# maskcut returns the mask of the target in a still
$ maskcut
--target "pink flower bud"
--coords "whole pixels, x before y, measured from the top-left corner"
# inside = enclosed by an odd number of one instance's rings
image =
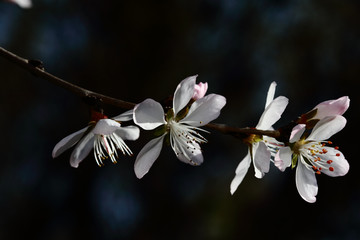
[[[312,118],[317,119],[321,119],[325,117],[339,115],[343,115],[341,114],[345,113],[349,106],[350,102],[350,100],[348,96],[344,96],[335,100],[331,100],[325,101],[317,105],[314,109],[318,109],[316,115]]]
[[[207,82],[205,83],[200,82],[200,83],[195,85],[195,89],[194,94],[192,98],[195,100],[199,99],[205,96],[206,92],[207,92],[208,86]]]

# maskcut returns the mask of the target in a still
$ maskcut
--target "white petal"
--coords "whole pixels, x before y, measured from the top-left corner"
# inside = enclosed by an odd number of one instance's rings
[[[171,145],[178,159],[183,162],[192,165],[197,166],[202,164],[203,162],[203,157],[200,146],[198,143],[194,142],[189,143],[186,145],[180,142],[174,134],[173,132],[170,132],[172,141],[171,140]]]
[[[277,168],[282,171],[286,171],[284,170],[291,165],[292,159],[292,152],[290,148],[291,147],[283,147],[282,149],[281,147],[275,156],[275,158],[274,163]]]
[[[317,155],[322,158],[321,159],[322,162],[326,163],[330,160],[333,161],[326,166],[331,167],[332,167],[333,172],[327,169],[328,168],[324,168],[321,172],[327,175],[332,177],[343,176],[349,171],[349,164],[342,153],[339,151],[331,147],[323,147],[327,150],[326,154]],[[335,155],[338,154],[339,156]]]
[[[134,166],[134,170],[137,177],[140,179],[147,173],[155,161],[158,157],[161,151],[163,145],[163,141],[165,136],[165,134],[148,142],[142,149],[137,156]]]
[[[224,106],[226,103],[226,98],[220,95],[214,94],[210,94],[200,99],[199,99],[192,104],[186,117],[179,121],[179,122],[189,124],[187,125],[196,126],[201,126],[205,125],[215,119],[220,115],[220,111]]]
[[[138,139],[140,134],[140,131],[138,127],[134,126],[125,126],[127,127],[122,127],[115,131],[115,135],[116,134],[124,140],[129,140],[133,141]]]
[[[269,172],[271,154],[264,142],[259,142],[258,146],[255,153],[254,154],[254,165],[258,172],[256,172],[255,177],[260,178],[262,178],[265,174]]]
[[[181,81],[177,87],[174,94],[173,103],[174,115],[176,116],[178,112],[182,110],[189,102],[194,94],[195,88],[195,83],[197,75],[193,76],[191,76]]]
[[[151,130],[166,123],[164,117],[164,112],[162,107],[161,104],[151,99],[146,99],[141,103],[136,105],[134,109],[134,116],[133,114],[135,124],[136,124],[145,130]]]
[[[30,8],[32,7],[32,3],[31,0],[10,0],[8,1],[13,2],[19,5],[20,7],[25,8]]]
[[[350,102],[350,100],[348,96],[343,96],[343,97],[333,100],[325,101],[317,105],[314,109],[318,109],[316,114],[313,118],[317,119],[321,119],[328,116],[343,115],[341,114],[345,113],[349,106]]]
[[[71,155],[70,160],[70,165],[75,168],[77,168],[79,164],[89,153],[92,149],[94,144],[94,134],[91,132],[81,139],[81,140],[76,146]]]
[[[234,179],[232,181],[230,187],[230,191],[232,195],[236,190],[244,178],[250,166],[251,162],[250,151],[248,151],[248,152],[244,159],[241,161],[236,169],[236,175]]]
[[[322,118],[314,127],[311,133],[307,139],[308,140],[320,141],[329,139],[330,137],[340,131],[344,128],[346,124],[346,119],[342,116],[339,115],[335,116]]]
[[[91,131],[95,134],[102,135],[109,135],[116,131],[118,129],[119,129],[121,125],[117,122],[113,120],[109,119],[100,119],[96,124],[93,130]]]
[[[301,136],[302,136],[306,129],[306,124],[299,124],[295,126],[292,130],[289,142],[292,143],[293,143],[300,140]]]
[[[299,158],[296,171],[296,186],[299,193],[302,198],[306,201],[310,203],[312,203],[316,201],[316,196],[318,191],[317,180],[316,182],[315,172],[306,168],[304,164]],[[300,158],[302,158],[301,155]]]
[[[74,133],[73,133],[66,137],[56,144],[52,152],[52,157],[54,158],[58,156],[65,151],[77,143],[83,135],[83,133],[89,128],[87,127],[86,127],[82,129]]]
[[[261,117],[257,126],[255,127],[258,129],[267,130],[274,124],[279,120],[286,107],[288,103],[288,99],[286,97],[280,96],[279,96],[270,103],[264,111]]]
[[[125,112],[117,116],[112,118],[113,120],[118,121],[124,122],[125,121],[129,121],[133,119],[133,109],[130,110]]]
[[[276,82],[272,82],[269,88],[267,95],[265,107],[266,109],[267,107],[271,102],[272,101],[273,101],[275,93],[276,87],[277,86]]]

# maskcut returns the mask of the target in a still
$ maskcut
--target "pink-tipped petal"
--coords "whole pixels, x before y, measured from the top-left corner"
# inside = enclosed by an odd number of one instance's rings
[[[345,113],[349,106],[350,102],[350,100],[348,96],[344,96],[335,100],[331,100],[325,101],[317,105],[314,109],[318,109],[316,115],[312,118],[317,119],[321,119],[325,117],[332,116],[341,115]]]
[[[289,142],[292,143],[297,142],[295,141],[299,141],[306,129],[306,124],[299,124],[297,125],[293,128],[291,133]]]

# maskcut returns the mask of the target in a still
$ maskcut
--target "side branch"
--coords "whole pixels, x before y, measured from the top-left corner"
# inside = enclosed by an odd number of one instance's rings
[[[68,82],[45,71],[40,61],[32,60],[28,60],[18,56],[0,47],[0,55],[6,59],[12,62],[36,76],[46,80],[75,94],[81,97],[92,97],[97,99],[103,102],[103,103],[119,107],[123,109],[130,109],[134,108],[136,104],[134,103],[124,101],[104,95],[85,89],[74,84]],[[264,135],[276,138],[281,135],[278,130],[270,131],[272,130],[267,131],[249,128],[242,128],[232,127],[222,124],[209,123],[205,127],[215,130],[224,134],[227,134],[242,138],[247,136],[251,134]]]
[[[92,97],[98,99],[104,103],[119,107],[125,109],[132,109],[136,104],[124,101],[104,95],[88,90],[68,82],[47,72],[44,70],[40,61],[28,60],[18,56],[0,47],[0,56],[1,56],[33,74],[34,75],[40,78],[42,78],[56,85],[74,93],[75,94],[81,97]]]
[[[224,124],[220,124],[210,123],[206,125],[206,127],[217,131],[226,134],[232,135],[236,137],[247,135],[255,134],[258,135],[265,135],[270,137],[277,138],[281,135],[280,131],[276,130],[261,130],[253,128],[241,128],[228,126]]]

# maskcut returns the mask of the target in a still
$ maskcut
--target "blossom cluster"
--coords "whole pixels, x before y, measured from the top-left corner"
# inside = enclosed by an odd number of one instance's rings
[[[204,160],[200,145],[207,142],[203,134],[209,132],[201,128],[217,118],[226,103],[226,98],[217,94],[207,94],[208,83],[195,84],[197,76],[190,76],[180,82],[174,93],[171,106],[164,106],[160,103],[150,98],[138,104],[134,108],[115,117],[109,118],[102,113],[93,111],[88,126],[64,138],[55,147],[52,154],[55,158],[68,149],[76,145],[70,157],[70,163],[72,167],[78,167],[80,162],[94,149],[94,158],[99,166],[104,165],[104,160],[109,159],[116,164],[119,150],[125,155],[133,155],[125,140],[136,141],[140,135],[140,129],[153,131],[155,137],[147,143],[137,155],[134,165],[135,175],[140,179],[149,171],[155,161],[159,156],[164,145],[170,145],[178,159],[183,162],[195,166],[201,165]],[[291,132],[282,131],[284,136],[276,138],[260,134],[249,134],[243,140],[249,147],[247,155],[239,164],[235,172],[235,176],[230,185],[231,195],[235,192],[247,173],[252,162],[256,178],[262,178],[270,169],[271,163],[283,172],[287,167],[296,168],[296,187],[301,197],[308,202],[315,202],[318,189],[315,175],[323,173],[330,176],[343,176],[349,171],[349,164],[337,147],[331,147],[330,137],[344,128],[346,120],[342,115],[349,108],[350,99],[345,96],[338,99],[322,102],[309,112],[304,114],[291,124],[292,128]],[[266,98],[265,109],[255,129],[262,130],[274,130],[273,126],[280,118],[288,104],[288,98],[281,96],[274,99],[276,86],[274,81],[270,86]],[[131,125],[125,126],[121,125],[131,120],[137,126]]]

